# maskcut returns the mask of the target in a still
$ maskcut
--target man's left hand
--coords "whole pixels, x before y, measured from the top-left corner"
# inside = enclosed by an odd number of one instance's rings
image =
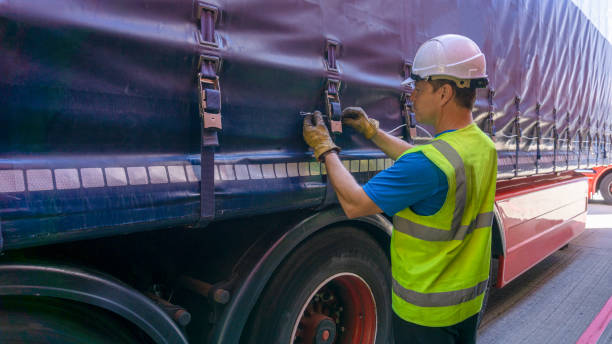
[[[362,108],[358,107],[347,107],[342,112],[342,122],[352,127],[357,131],[364,135],[365,139],[371,139],[378,134],[379,122],[375,119],[368,117],[366,113]]]

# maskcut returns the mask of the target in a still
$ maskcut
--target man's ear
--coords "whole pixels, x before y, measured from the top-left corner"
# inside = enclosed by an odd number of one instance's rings
[[[454,91],[451,85],[447,84],[445,84],[440,87],[440,95],[441,105],[443,106],[445,105],[453,99],[454,95]]]

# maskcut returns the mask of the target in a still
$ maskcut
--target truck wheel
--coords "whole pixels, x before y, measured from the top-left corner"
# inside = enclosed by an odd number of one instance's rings
[[[376,241],[367,234],[354,228],[339,227],[330,229],[316,235],[298,247],[280,267],[269,282],[250,318],[246,333],[242,337],[241,343],[337,343],[361,343],[366,344],[391,342],[391,325],[390,264],[385,254]]]
[[[1,296],[0,301],[0,343],[6,344],[29,343],[80,343],[151,343],[150,339],[136,327],[127,323],[108,311],[76,302],[47,297],[23,296]]]
[[[601,194],[604,199],[605,203],[610,204],[612,204],[612,173],[609,173],[602,179],[599,186],[599,190]]]

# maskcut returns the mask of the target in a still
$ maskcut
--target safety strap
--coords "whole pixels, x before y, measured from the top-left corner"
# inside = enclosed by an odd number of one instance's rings
[[[214,185],[214,146],[204,146],[203,144],[201,156],[201,212],[201,220],[206,221],[212,220],[214,218],[215,210]]]
[[[218,132],[221,128],[221,102],[218,78],[214,70],[213,63],[209,60],[202,60],[200,72],[198,77],[200,98],[201,136],[201,187],[200,192],[201,198],[200,221],[209,221],[213,219],[215,214],[214,173],[214,165],[215,147],[219,145],[218,136]]]

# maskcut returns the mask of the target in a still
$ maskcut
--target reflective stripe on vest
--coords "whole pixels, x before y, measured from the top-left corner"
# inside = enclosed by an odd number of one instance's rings
[[[494,212],[480,213],[469,225],[460,225],[459,228],[454,228],[449,231],[431,227],[424,225],[415,223],[411,221],[398,216],[394,216],[393,221],[396,230],[422,240],[429,241],[439,241],[462,240],[475,229],[492,226],[494,216]]]
[[[451,231],[457,231],[461,225],[461,219],[463,215],[467,196],[465,170],[463,160],[455,149],[447,142],[440,140],[436,140],[430,144],[439,151],[451,164],[455,170],[456,191],[455,192],[455,207],[452,220]]]
[[[394,215],[393,222],[396,230],[422,240],[431,241],[439,241],[462,240],[475,229],[492,226],[493,216],[492,212],[478,214],[476,218],[468,225],[461,225],[461,221],[466,203],[467,193],[467,189],[465,171],[463,160],[455,149],[447,142],[441,140],[437,140],[430,143],[451,163],[455,171],[456,190],[455,193],[455,208],[453,212],[453,218],[450,230],[443,230],[415,223],[407,219]]]
[[[392,288],[393,292],[407,302],[420,307],[441,307],[457,305],[471,300],[477,297],[485,291],[488,283],[488,279],[477,284],[476,286],[464,289],[446,292],[422,293],[407,289],[400,285],[400,283],[393,279],[392,283]]]

